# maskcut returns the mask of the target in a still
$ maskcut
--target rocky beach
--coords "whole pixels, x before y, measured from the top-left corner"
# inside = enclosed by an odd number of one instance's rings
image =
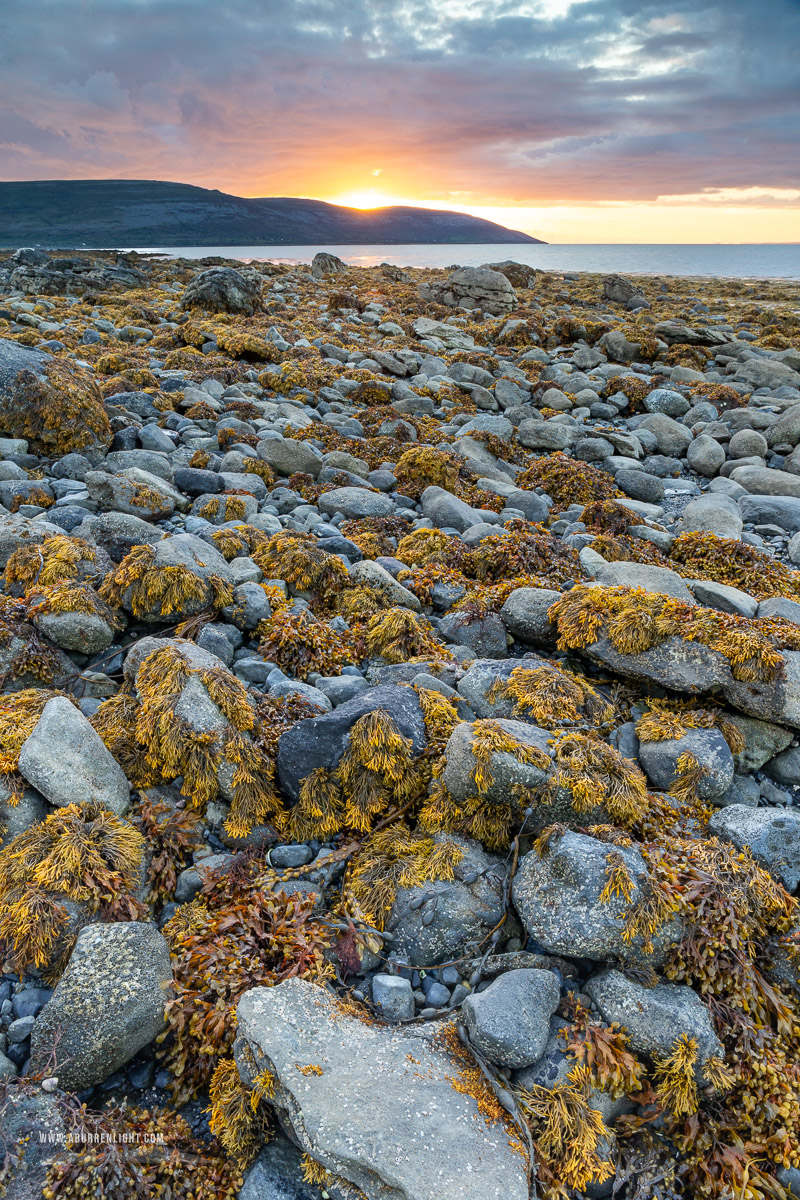
[[[788,1200],[800,1192],[800,286],[794,281],[547,273],[511,260],[449,269],[351,268],[331,253],[307,267],[101,252],[0,251],[0,1193],[8,1200],[527,1200]]]

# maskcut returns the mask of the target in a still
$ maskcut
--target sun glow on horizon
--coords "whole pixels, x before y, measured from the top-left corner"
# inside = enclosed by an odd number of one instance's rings
[[[409,204],[409,201],[399,197],[390,196],[376,188],[365,188],[355,190],[332,197],[327,197],[328,201],[341,206],[365,210],[369,210],[398,205]],[[417,206],[424,206],[420,202]]]
[[[554,243],[701,243],[746,243],[769,242],[792,243],[800,240],[800,191],[753,188],[708,189],[700,194],[661,195],[647,201],[604,201],[533,205],[522,203],[463,203],[470,194],[458,193],[451,199],[422,199],[388,193],[373,187],[360,187],[320,197],[328,202],[365,211],[395,206],[464,212]],[[770,207],[769,198],[780,202]]]

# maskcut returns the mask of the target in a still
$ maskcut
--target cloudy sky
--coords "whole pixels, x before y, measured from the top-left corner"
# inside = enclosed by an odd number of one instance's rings
[[[800,0],[390,0],[27,0],[14,8],[5,0],[0,41],[0,179],[147,178],[178,180],[245,195],[301,195],[366,206],[403,202],[469,210],[556,241],[800,241]]]

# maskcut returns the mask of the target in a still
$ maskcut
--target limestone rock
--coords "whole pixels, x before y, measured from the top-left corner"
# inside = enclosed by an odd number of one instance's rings
[[[333,1173],[351,1182],[372,1200],[439,1200],[456,1195],[461,1200],[528,1200],[525,1162],[510,1147],[504,1125],[487,1125],[472,1097],[454,1089],[451,1082],[455,1067],[447,1053],[435,1045],[427,1031],[374,1027],[345,1013],[332,995],[308,982],[293,978],[275,987],[253,989],[239,1000],[236,1059],[246,1083],[251,1079],[250,1055],[257,1069],[269,1069],[277,1079],[272,1103],[303,1150]],[[321,1074],[302,1072],[308,1062],[321,1068]],[[420,1115],[424,1113],[424,1136],[420,1136]]]
[[[49,1066],[52,1053],[57,1058],[54,1073],[65,1090],[79,1090],[103,1081],[151,1041],[165,1028],[164,1011],[172,971],[167,943],[155,925],[142,922],[115,922],[85,926],[80,932],[70,959],[53,995],[36,1020],[31,1038],[30,1072],[34,1074]]]

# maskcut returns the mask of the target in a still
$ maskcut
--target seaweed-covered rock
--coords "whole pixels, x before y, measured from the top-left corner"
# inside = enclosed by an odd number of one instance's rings
[[[735,803],[716,811],[709,821],[709,832],[741,848],[748,846],[757,860],[790,891],[794,891],[800,882],[800,814],[793,809],[755,808]]]
[[[504,804],[514,788],[535,789],[545,781],[550,768],[548,749],[549,732],[531,724],[502,718],[489,722],[462,723],[457,726],[448,741],[445,753],[446,760],[443,781],[452,799],[461,802],[479,793],[488,804]],[[484,786],[483,776],[491,781]]]
[[[652,931],[652,951],[639,933],[628,941],[624,936],[627,922],[641,897],[648,878],[647,867],[639,851],[633,847],[609,846],[583,834],[569,831],[551,838],[543,855],[531,850],[520,862],[512,887],[514,905],[529,935],[548,952],[598,961],[659,961],[668,946],[680,939],[680,923],[671,921]],[[617,858],[630,884],[630,900],[621,893],[604,895],[610,870]]]
[[[607,1024],[616,1023],[625,1028],[632,1050],[653,1059],[667,1059],[674,1049],[676,1041],[683,1036],[694,1039],[697,1044],[695,1071],[698,1082],[704,1081],[703,1068],[709,1058],[723,1058],[723,1048],[713,1028],[707,1006],[691,987],[670,983],[660,983],[654,987],[644,987],[617,970],[607,970],[589,980],[585,989]]]
[[[277,760],[278,781],[285,796],[292,801],[299,799],[301,785],[304,778],[317,768],[331,769],[337,766],[344,752],[349,731],[359,719],[369,713],[383,711],[393,720],[400,734],[411,740],[412,754],[420,754],[426,744],[426,732],[418,699],[412,689],[389,684],[373,688],[338,706],[334,711],[301,721],[280,736]]]
[[[40,453],[61,455],[78,450],[89,458],[98,458],[111,443],[112,431],[98,384],[88,371],[42,351],[22,346],[16,342],[0,338],[0,431],[6,436],[25,438],[32,449]]]
[[[734,762],[730,748],[721,733],[715,729],[691,729],[679,738],[649,742],[642,740],[639,745],[639,759],[653,785],[659,789],[668,790],[680,777],[679,761],[684,754],[691,755],[703,771],[696,785],[700,799],[712,800],[722,795],[733,784]]]

